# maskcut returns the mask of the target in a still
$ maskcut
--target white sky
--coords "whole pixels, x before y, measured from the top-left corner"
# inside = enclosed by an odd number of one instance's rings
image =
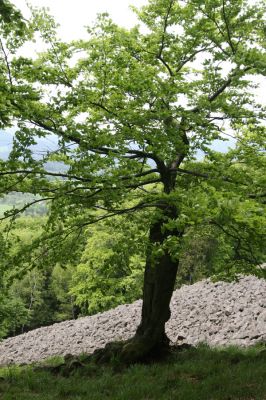
[[[55,19],[61,26],[59,33],[63,40],[69,40],[78,39],[84,36],[85,32],[84,26],[89,25],[96,19],[97,13],[105,12],[107,11],[115,22],[126,27],[131,27],[137,23],[137,19],[134,13],[130,10],[129,6],[133,5],[138,7],[147,3],[147,0],[67,0],[29,0],[29,3],[34,6],[45,7],[49,7],[51,13],[55,18]],[[23,13],[27,11],[26,0],[12,0],[12,3],[16,5]]]
[[[115,22],[125,27],[131,27],[138,23],[137,18],[133,11],[130,10],[130,4],[139,7],[148,3],[148,0],[65,0],[29,0],[29,3],[34,6],[43,7],[48,7],[55,19],[60,25],[58,32],[62,39],[68,41],[86,37],[86,31],[85,26],[91,25],[93,21],[95,21],[97,13],[105,12],[107,11]],[[266,104],[265,94],[266,90],[266,82],[265,78],[260,77],[255,80],[260,86],[255,90],[259,100],[262,104]],[[26,17],[28,13],[27,0],[12,0],[12,1],[22,12]],[[33,49],[28,49],[31,56]],[[254,0],[250,0],[250,4],[254,2]]]

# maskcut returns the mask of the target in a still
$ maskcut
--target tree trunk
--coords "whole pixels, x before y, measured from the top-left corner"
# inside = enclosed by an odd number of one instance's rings
[[[128,362],[140,361],[148,356],[154,355],[169,347],[169,340],[165,332],[165,323],[170,319],[170,302],[174,287],[179,261],[173,260],[167,249],[161,255],[154,258],[153,253],[153,247],[163,243],[169,235],[182,236],[182,232],[167,231],[163,226],[167,220],[176,218],[177,212],[176,208],[172,206],[163,208],[160,218],[150,226],[149,243],[147,251],[144,279],[143,300],[141,322],[137,329],[135,336],[124,344],[123,348],[120,354],[122,360]]]
[[[167,231],[163,225],[170,219],[174,219],[178,216],[176,207],[164,205],[160,210],[161,214],[157,221],[152,224],[150,228],[149,241],[147,252],[144,278],[143,301],[141,321],[134,337],[124,342],[113,342],[106,345],[104,349],[96,350],[93,357],[96,362],[107,362],[115,358],[126,363],[132,363],[145,360],[151,356],[161,355],[164,350],[169,347],[169,340],[166,335],[165,330],[165,323],[170,319],[170,302],[174,287],[179,261],[173,260],[167,249],[159,256],[153,257],[153,247],[163,244],[168,235],[182,237],[182,232],[176,231]]]
[[[164,254],[153,261],[152,250],[152,245],[156,243],[162,244],[169,234],[169,232],[162,232],[163,221],[159,221],[150,227],[149,245],[146,262],[144,278],[143,301],[141,322],[137,330],[136,336],[141,336],[149,341],[150,345],[154,344],[156,346],[168,343],[165,333],[165,323],[170,319],[170,302],[174,287],[179,262],[177,260],[173,260],[169,252],[165,251]]]

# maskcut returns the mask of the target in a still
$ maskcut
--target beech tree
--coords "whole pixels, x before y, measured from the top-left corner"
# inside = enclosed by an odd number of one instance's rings
[[[52,18],[42,10],[32,10],[33,19],[27,22],[27,31],[20,41],[9,40],[8,33],[2,43],[1,74],[1,89],[5,103],[1,110],[2,126],[14,125],[16,129],[12,151],[8,161],[1,161],[1,193],[13,191],[32,193],[38,197],[23,207],[6,212],[4,218],[15,221],[16,216],[35,203],[45,201],[50,209],[46,232],[31,249],[30,256],[39,264],[43,258],[55,257],[59,254],[71,257],[84,231],[92,224],[117,215],[132,218],[137,213],[139,224],[149,224],[147,240],[141,323],[132,339],[109,347],[103,351],[103,357],[114,352],[125,361],[135,361],[169,344],[164,325],[170,317],[169,304],[174,286],[184,237],[191,226],[212,225],[230,237],[234,244],[234,256],[228,263],[234,272],[240,272],[262,262],[265,215],[263,211],[265,200],[265,155],[263,151],[265,143],[265,107],[258,103],[254,89],[257,76],[265,77],[266,71],[265,36],[265,3],[261,2],[214,0],[150,0],[137,13],[140,25],[130,29],[119,27],[105,14],[100,15],[94,25],[88,29],[88,38],[68,43],[63,42],[56,36],[56,26]],[[24,41],[34,37],[36,29],[45,46],[45,50],[32,58],[21,56],[20,48]],[[57,138],[57,148],[36,157],[34,150],[38,138]],[[229,137],[233,140],[232,146],[224,154],[215,150],[214,144]],[[49,161],[60,162],[58,172],[51,172],[47,166]]]

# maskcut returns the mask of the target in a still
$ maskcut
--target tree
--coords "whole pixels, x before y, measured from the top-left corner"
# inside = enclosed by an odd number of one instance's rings
[[[1,162],[1,191],[6,192],[12,190],[37,194],[42,197],[17,210],[7,211],[4,218],[15,218],[19,213],[37,202],[46,201],[50,208],[47,233],[37,244],[42,244],[31,253],[40,260],[52,253],[54,258],[62,253],[62,244],[65,238],[64,257],[72,256],[84,230],[91,224],[119,215],[129,218],[134,213],[150,224],[147,245],[141,322],[134,337],[117,348],[118,355],[124,360],[134,361],[169,344],[164,325],[170,316],[169,304],[174,286],[184,237],[191,226],[212,225],[232,238],[237,249],[234,265],[254,265],[260,262],[263,252],[264,222],[263,206],[265,201],[264,183],[265,155],[261,152],[265,142],[265,108],[257,102],[252,93],[254,75],[265,75],[265,5],[259,2],[251,5],[245,0],[230,2],[223,0],[194,0],[189,2],[174,0],[152,0],[137,12],[141,25],[130,30],[118,27],[104,14],[99,16],[94,26],[88,29],[88,39],[65,44],[56,37],[54,21],[42,11],[33,10],[34,20],[31,24],[31,32],[38,28],[47,50],[34,59],[16,56],[9,60],[3,57],[2,70],[10,107],[8,111],[18,123],[13,148],[8,162]],[[58,139],[58,150],[44,154],[41,159],[34,157],[35,138],[55,135]],[[229,136],[234,138],[234,147],[224,154],[214,151],[211,145],[216,139],[223,140]],[[68,169],[63,172],[51,172],[45,167],[48,161],[62,161]],[[196,159],[199,150],[206,154],[203,162]],[[18,44],[11,43],[14,54]]]
[[[1,129],[12,124],[12,116],[11,105],[9,99],[10,92],[9,87],[12,83],[11,71],[9,69],[9,55],[8,51],[14,49],[23,44],[30,35],[30,30],[28,30],[26,23],[20,11],[15,8],[8,0],[0,0],[0,29],[1,33],[0,44],[1,57],[0,64],[0,89],[1,93],[0,110],[0,129]]]
[[[122,304],[131,303],[141,297],[141,289],[143,285],[143,279],[144,261],[146,237],[145,231],[139,232],[141,228],[138,219],[127,221],[120,216],[112,219],[111,223],[107,220],[97,224],[94,230],[90,230],[86,246],[82,254],[80,262],[77,266],[72,278],[71,291],[75,298],[75,302],[81,309],[84,314],[94,314],[98,312],[102,312]]]
[[[77,317],[76,312],[77,308],[74,302],[74,297],[69,293],[72,277],[77,265],[71,265],[62,267],[55,262],[48,261],[48,263],[46,258],[40,268],[34,267],[32,263],[24,263],[22,271],[19,267],[19,263],[15,260],[20,258],[20,254],[24,253],[26,248],[31,248],[31,243],[39,237],[45,222],[45,218],[39,217],[30,217],[28,216],[19,218],[13,230],[5,232],[10,236],[10,246],[6,246],[7,241],[0,230],[0,246],[1,250],[0,261],[0,286],[1,290],[0,301],[0,338],[12,335],[16,335],[32,329],[69,319]]]

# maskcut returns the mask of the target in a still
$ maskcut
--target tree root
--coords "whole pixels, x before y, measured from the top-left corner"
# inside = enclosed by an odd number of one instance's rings
[[[134,337],[126,341],[123,341],[107,343],[104,348],[95,350],[93,354],[81,356],[74,356],[70,354],[65,356],[63,363],[57,366],[40,366],[34,369],[39,370],[45,370],[57,375],[58,374],[65,376],[68,376],[80,369],[86,369],[86,367],[94,365],[97,366],[106,364],[110,364],[116,371],[124,368],[135,363],[143,363],[147,364],[167,359],[171,355],[173,351],[186,349],[193,346],[186,344],[175,346],[169,346],[164,343],[152,347],[146,340],[141,337]]]
[[[118,342],[113,342],[109,343],[102,349],[97,350],[91,355],[91,359],[97,364],[110,363],[108,362],[126,365],[130,365],[136,363],[146,363],[153,362],[162,358],[168,355],[170,350],[170,346],[166,343],[162,343],[154,345],[146,338],[140,336],[136,336],[126,341]]]

